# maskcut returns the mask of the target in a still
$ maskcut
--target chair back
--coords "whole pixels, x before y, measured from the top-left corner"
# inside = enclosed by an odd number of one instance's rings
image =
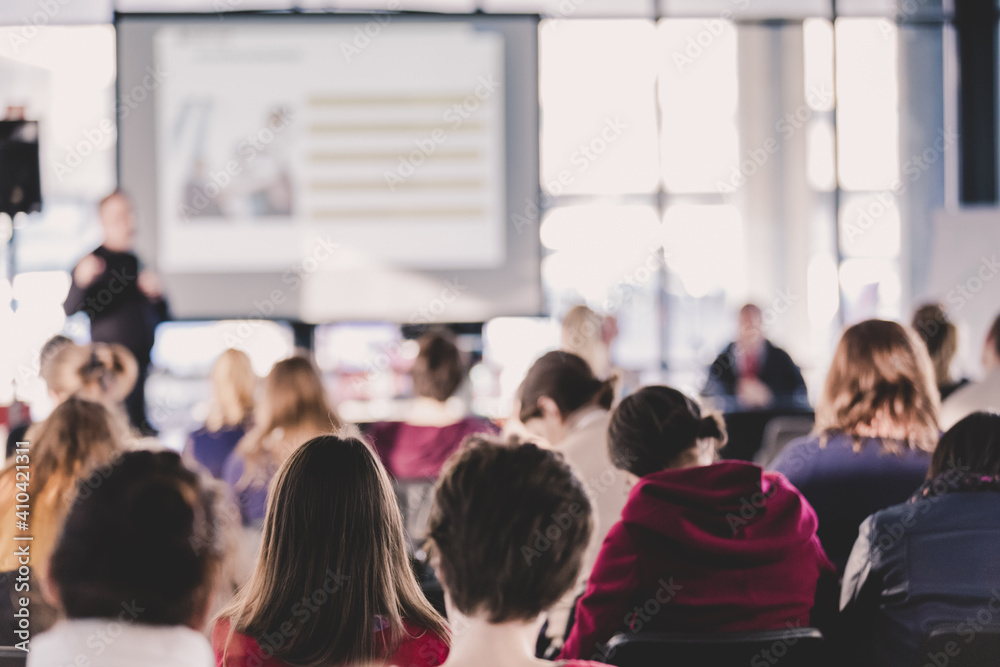
[[[802,415],[800,416],[781,416],[775,417],[768,422],[764,429],[761,446],[754,458],[754,462],[765,468],[775,460],[788,443],[797,438],[809,435],[814,427],[814,417]]]
[[[603,662],[620,667],[745,667],[749,665],[777,665],[784,667],[825,667],[828,658],[822,633],[814,628],[790,628],[785,630],[733,633],[704,634],[656,633],[625,633],[614,636],[606,645]]]
[[[991,667],[1000,663],[1000,626],[993,625],[979,630],[969,624],[960,632],[953,626],[936,628],[923,640],[913,666],[938,665],[952,667]]]
[[[394,480],[394,486],[399,507],[403,517],[404,526],[411,548],[418,548],[423,542],[427,535],[427,527],[433,503],[434,480]]]
[[[26,664],[27,656],[27,652],[15,647],[0,647],[0,667],[22,667]]]

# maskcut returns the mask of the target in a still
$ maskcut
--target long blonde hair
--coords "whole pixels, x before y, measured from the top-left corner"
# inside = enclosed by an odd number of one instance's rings
[[[340,432],[344,423],[329,402],[318,372],[306,358],[293,357],[278,362],[274,365],[265,382],[263,399],[258,406],[255,427],[238,443],[236,452],[245,462],[244,472],[238,486],[243,489],[266,478],[270,469],[280,466],[294,449],[310,438],[320,434]]]
[[[821,397],[816,408],[816,431],[825,436],[836,433],[853,435],[856,449],[861,447],[862,429],[880,424],[895,430],[892,435],[878,433],[885,449],[898,453],[905,448],[933,451],[939,436],[938,418],[939,402],[932,365],[925,346],[910,332],[898,323],[880,320],[867,320],[845,330],[836,350]]]
[[[242,351],[230,348],[224,351],[218,358],[212,368],[211,375],[213,390],[213,398],[206,421],[206,426],[209,431],[218,431],[226,427],[235,427],[246,423],[251,416],[254,406],[254,396],[258,379],[253,370],[249,357]]]
[[[61,524],[75,497],[77,483],[91,475],[97,468],[110,462],[122,449],[122,426],[103,404],[76,397],[70,397],[54,409],[47,419],[29,429],[26,439],[30,444],[31,469],[30,473],[31,494],[28,503],[32,526],[34,562],[39,565],[43,564],[54,546]],[[0,473],[0,487],[7,487],[16,477],[16,459]],[[4,501],[13,501],[13,494],[4,497]]]

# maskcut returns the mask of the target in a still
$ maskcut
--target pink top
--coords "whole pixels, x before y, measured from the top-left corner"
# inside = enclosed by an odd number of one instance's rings
[[[212,644],[217,667],[290,667],[289,663],[271,656],[253,639],[240,633],[230,631],[229,619],[223,618],[217,621],[213,629]],[[406,622],[405,628],[409,638],[403,641],[398,650],[386,660],[386,665],[398,665],[404,667],[437,667],[445,661],[449,652],[448,645],[436,634]]]
[[[445,461],[456,451],[463,440],[469,435],[477,433],[495,434],[500,431],[491,421],[475,417],[467,417],[457,422],[443,427],[414,425],[403,422],[381,422],[373,424],[365,431],[390,474],[397,479],[433,479],[437,477]]]

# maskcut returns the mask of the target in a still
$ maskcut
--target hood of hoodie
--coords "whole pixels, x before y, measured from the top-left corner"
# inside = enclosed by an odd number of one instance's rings
[[[735,562],[760,564],[780,561],[787,558],[788,551],[803,547],[815,537],[817,525],[815,513],[798,491],[781,474],[765,473],[759,466],[739,461],[726,461],[705,466],[663,471],[645,476],[634,487],[622,512],[622,521],[626,528],[648,539],[670,543],[696,558],[702,556],[717,562]]]

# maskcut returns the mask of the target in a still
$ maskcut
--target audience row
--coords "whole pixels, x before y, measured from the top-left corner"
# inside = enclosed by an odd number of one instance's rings
[[[0,475],[1,537],[32,536],[30,609],[34,634],[29,664],[71,664],[77,655],[94,655],[93,632],[114,619],[122,639],[102,649],[126,664],[265,666],[382,663],[408,665],[536,663],[536,654],[565,661],[611,661],[605,645],[616,634],[654,632],[723,633],[819,626],[835,651],[861,664],[912,665],[920,642],[938,624],[961,624],[991,606],[1000,579],[992,558],[1000,544],[1000,416],[979,411],[965,417],[940,437],[940,376],[917,333],[893,322],[872,320],[844,331],[817,405],[815,434],[790,443],[766,470],[752,463],[718,459],[727,436],[724,420],[681,392],[666,386],[645,386],[615,404],[615,382],[569,351],[547,353],[534,364],[520,386],[515,417],[504,423],[505,439],[493,423],[453,411],[451,401],[465,373],[458,349],[448,335],[432,333],[422,339],[413,373],[415,400],[408,421],[356,427],[341,420],[310,361],[296,357],[276,363],[255,401],[256,378],[245,355],[232,349],[221,356],[212,372],[214,399],[205,427],[192,434],[182,458],[128,432],[121,408],[128,362],[116,363],[107,346],[82,347],[61,340],[42,369],[58,407],[28,433],[32,473],[31,530],[15,530],[16,468],[12,462]],[[432,484],[419,542],[396,498],[401,482]],[[14,583],[20,562],[11,555],[0,562],[7,576],[10,621],[19,603]],[[98,370],[106,378],[89,394],[84,380]],[[1000,319],[986,345],[1000,348]],[[431,602],[435,580],[444,592],[436,608]]]

